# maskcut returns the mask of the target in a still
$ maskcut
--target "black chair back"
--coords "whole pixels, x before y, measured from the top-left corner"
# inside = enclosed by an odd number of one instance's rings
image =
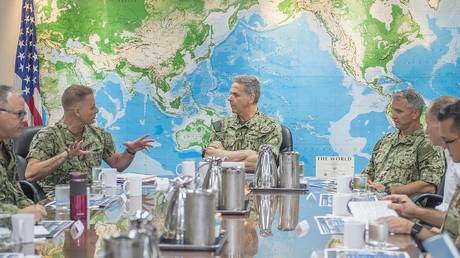
[[[42,127],[28,127],[24,129],[19,137],[13,140],[13,145],[14,151],[16,155],[16,176],[25,195],[30,199],[36,203],[46,198],[46,196],[43,190],[40,185],[36,182],[27,182],[25,175],[25,171],[27,166],[27,162],[26,158],[28,154],[29,150],[30,144],[34,136]]]
[[[21,156],[25,158],[27,157],[29,150],[30,144],[34,136],[41,128],[42,127],[26,127],[28,128],[24,128],[21,134],[18,138],[14,139],[14,151],[16,154]]]
[[[280,153],[283,152],[293,151],[293,140],[291,132],[289,128],[283,125],[281,125],[282,131],[282,142],[280,148]]]

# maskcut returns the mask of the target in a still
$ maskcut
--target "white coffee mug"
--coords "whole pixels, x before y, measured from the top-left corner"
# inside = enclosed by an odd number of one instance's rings
[[[142,210],[142,196],[130,196],[126,201],[126,207],[127,213],[131,215],[136,213],[137,210]]]
[[[113,168],[103,168],[99,175],[99,181],[101,181],[104,187],[116,187],[117,183],[117,170]]]
[[[131,177],[126,178],[126,180],[123,184],[123,189],[124,193],[128,196],[142,196],[142,178],[140,177],[133,176]]]
[[[351,176],[339,176],[336,178],[337,184],[337,193],[351,193],[352,191],[352,181],[353,177]]]
[[[11,239],[13,243],[29,243],[33,242],[34,238],[34,226],[35,222],[34,215],[32,214],[16,214],[11,216],[12,230],[12,232]]]
[[[365,245],[365,230],[366,224],[363,222],[351,220],[345,220],[344,223],[344,245],[346,248],[355,249],[359,249],[364,247]]]
[[[195,160],[186,160],[176,165],[176,173],[177,175],[190,176],[192,177],[195,176],[195,171],[196,169],[195,164]]]
[[[351,199],[353,195],[350,193],[338,193],[333,195],[332,202],[332,214],[336,216],[346,216],[350,215],[349,211],[348,210],[348,204]]]

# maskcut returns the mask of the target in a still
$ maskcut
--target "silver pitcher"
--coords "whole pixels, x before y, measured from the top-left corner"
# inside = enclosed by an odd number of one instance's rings
[[[245,182],[245,170],[240,166],[234,167],[224,168],[222,172],[222,192],[223,204],[220,208],[224,210],[244,210],[245,200],[245,194],[244,190]]]
[[[212,190],[202,190],[198,189],[196,190],[189,190],[186,192],[185,209],[185,226],[186,230],[185,232],[184,243],[188,244],[204,246],[214,244],[215,240],[215,226],[214,219],[215,209],[214,200],[216,192]]]
[[[215,192],[215,207],[218,208],[223,207],[222,181],[222,163],[225,158],[213,156],[205,159],[205,160],[209,165],[208,169],[204,178],[203,183],[201,189],[206,190],[211,190]]]
[[[259,188],[276,188],[278,185],[278,178],[279,178],[276,165],[275,158],[272,151],[272,146],[267,144],[262,144],[259,149],[259,156],[255,172],[254,183],[254,187]]]
[[[142,257],[157,258],[161,257],[160,252],[158,245],[159,241],[156,228],[153,225],[152,221],[152,217],[147,211],[137,210],[135,217],[135,219],[131,221],[130,226],[130,230],[128,236],[138,242],[137,245],[139,250],[138,253],[142,255],[138,256],[133,257]]]
[[[191,183],[193,179],[189,177],[179,177],[171,180],[171,185],[165,200],[168,204],[167,212],[165,220],[164,234],[164,238],[174,240],[183,241],[184,237],[185,226],[184,221],[185,197],[186,187]]]
[[[279,166],[278,170],[279,178],[279,182],[278,184],[280,188],[299,188],[299,179],[300,181],[299,174],[299,152],[284,152],[280,153]]]

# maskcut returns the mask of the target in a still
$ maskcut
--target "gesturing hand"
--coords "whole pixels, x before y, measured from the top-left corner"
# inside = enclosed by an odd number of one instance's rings
[[[152,147],[152,144],[150,144],[154,142],[154,140],[149,138],[148,139],[149,135],[144,135],[139,138],[133,141],[128,141],[123,143],[123,144],[126,148],[128,150],[133,153],[137,152],[137,151]]]
[[[83,141],[76,141],[66,148],[67,156],[67,158],[72,158],[76,156],[86,155],[92,153],[91,151],[86,151],[81,149],[80,146],[82,142]]]

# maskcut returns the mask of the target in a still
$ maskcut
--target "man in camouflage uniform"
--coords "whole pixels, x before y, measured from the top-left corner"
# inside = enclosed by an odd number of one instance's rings
[[[229,102],[234,115],[214,123],[210,142],[205,150],[205,156],[216,156],[227,157],[227,161],[245,161],[245,169],[253,171],[257,162],[259,147],[263,144],[271,144],[274,155],[278,155],[282,140],[281,127],[279,123],[273,119],[261,113],[257,107],[257,103],[260,96],[260,82],[253,76],[236,76],[230,90]]]
[[[153,140],[145,135],[134,141],[122,143],[127,147],[123,153],[116,153],[112,137],[106,130],[95,125],[95,119],[98,109],[95,105],[93,91],[90,87],[78,85],[72,85],[65,90],[61,99],[64,112],[63,118],[55,124],[42,129],[35,135],[31,143],[28,158],[28,164],[26,170],[26,178],[30,181],[38,180],[42,185],[46,193],[52,193],[56,184],[68,184],[70,179],[69,172],[78,171],[86,174],[87,180],[91,183],[91,171],[92,167],[100,166],[103,160],[112,167],[121,172],[130,165],[137,151],[150,147]]]
[[[434,209],[422,208],[416,205],[405,195],[390,195],[385,198],[394,202],[388,206],[396,211],[405,218],[397,217],[387,217],[383,219],[388,222],[389,226],[390,232],[397,233],[411,234],[420,240],[424,240],[434,235],[434,231],[424,228],[414,226],[420,222],[408,220],[416,218],[436,227],[441,227],[442,231],[447,232],[453,239],[457,248],[460,249],[460,183],[458,183],[448,208],[447,212]],[[444,107],[438,114],[438,119],[440,122],[440,134],[454,162],[460,162],[460,100],[452,104]]]
[[[379,191],[384,191],[389,194],[406,194],[408,195],[419,192],[435,192],[443,174],[444,168],[444,162],[442,150],[438,147],[434,147],[424,133],[420,123],[420,119],[424,106],[424,102],[422,98],[418,93],[411,89],[407,89],[393,94],[391,107],[392,109],[392,118],[398,131],[388,134],[378,141],[374,148],[368,166],[364,169],[363,174],[369,176],[369,186]]]
[[[24,102],[22,96],[10,86],[0,85],[0,186],[0,213],[13,213],[22,212],[31,213],[35,214],[37,219],[40,219],[47,214],[45,210],[41,205],[33,205],[33,202],[24,195],[15,177],[16,167],[16,156],[13,150],[12,142],[11,138],[17,137],[21,134],[23,127],[25,113],[24,108]]]

